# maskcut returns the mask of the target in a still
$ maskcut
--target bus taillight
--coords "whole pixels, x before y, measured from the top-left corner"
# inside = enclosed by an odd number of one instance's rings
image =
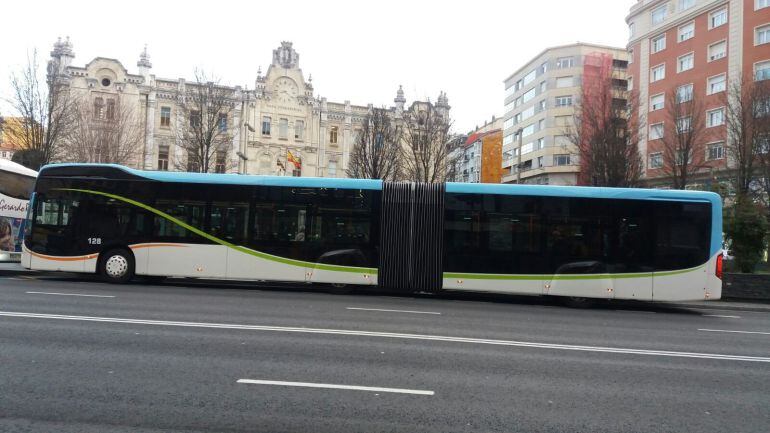
[[[717,256],[715,274],[717,278],[722,279],[723,273],[723,254],[721,253]]]

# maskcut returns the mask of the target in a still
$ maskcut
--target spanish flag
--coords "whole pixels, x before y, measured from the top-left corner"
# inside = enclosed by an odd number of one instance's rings
[[[287,150],[287,158],[288,162],[290,162],[294,164],[296,169],[301,169],[301,159],[300,157],[296,157],[290,150]]]

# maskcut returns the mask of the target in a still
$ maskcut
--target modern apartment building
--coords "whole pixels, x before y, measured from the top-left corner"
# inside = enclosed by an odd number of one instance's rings
[[[580,97],[584,80],[597,74],[586,74],[587,68],[596,68],[596,64],[606,64],[613,69],[612,76],[624,83],[627,65],[627,49],[582,43],[547,48],[505,80],[505,102],[503,130],[503,182],[560,185],[576,185],[580,183],[580,165],[577,148],[567,136],[573,123],[574,107]]]
[[[670,116],[665,115],[666,95],[673,91],[688,98],[698,99],[705,109],[705,134],[699,150],[702,154],[688,156],[703,167],[694,179],[696,183],[709,180],[720,170],[730,168],[725,147],[727,135],[725,124],[725,94],[732,83],[741,78],[760,80],[770,79],[770,0],[639,0],[631,9],[627,21],[630,32],[628,47],[630,63],[628,85],[638,92],[641,105],[639,113],[646,118],[647,133],[642,135],[640,146],[645,168],[644,176],[652,186],[665,183],[663,148],[661,137]]]

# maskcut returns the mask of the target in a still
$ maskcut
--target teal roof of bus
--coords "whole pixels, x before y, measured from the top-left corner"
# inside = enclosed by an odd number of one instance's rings
[[[611,188],[541,185],[482,184],[476,183],[460,183],[446,182],[446,191],[452,193],[471,193],[513,195],[560,196],[590,198],[637,199],[696,201],[705,201],[721,204],[721,198],[715,193],[700,191],[695,191],[625,188]],[[46,169],[56,167],[109,167],[121,170],[132,175],[154,181],[193,183],[241,185],[260,185],[347,188],[375,190],[382,190],[382,180],[374,179],[327,178],[305,177],[250,175],[153,171],[145,171],[114,164],[79,164],[63,163],[47,165],[41,169],[41,175],[45,174]]]
[[[47,168],[74,167],[109,167],[121,170],[132,175],[150,180],[165,182],[198,183],[207,184],[244,185],[286,186],[334,188],[345,188],[375,190],[382,190],[382,180],[362,179],[332,178],[298,177],[288,176],[241,175],[237,174],[203,173],[156,171],[146,171],[133,169],[125,166],[114,164],[86,164],[61,163],[44,166],[40,171],[43,176]]]

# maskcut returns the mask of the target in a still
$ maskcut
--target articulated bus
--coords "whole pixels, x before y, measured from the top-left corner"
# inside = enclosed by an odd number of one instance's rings
[[[24,226],[27,216],[29,200],[34,184],[37,172],[21,165],[5,159],[0,159],[0,262],[7,261],[19,261],[21,257],[22,240],[24,232]]]
[[[29,269],[97,273],[113,283],[134,279],[176,277],[242,280],[263,280],[375,287],[400,292],[435,292],[453,290],[590,298],[671,301],[720,299],[721,293],[721,261],[722,213],[720,196],[709,192],[490,184],[418,184],[374,180],[183,173],[140,171],[117,165],[89,164],[60,164],[43,167],[37,179],[28,235],[24,238],[23,265]]]

